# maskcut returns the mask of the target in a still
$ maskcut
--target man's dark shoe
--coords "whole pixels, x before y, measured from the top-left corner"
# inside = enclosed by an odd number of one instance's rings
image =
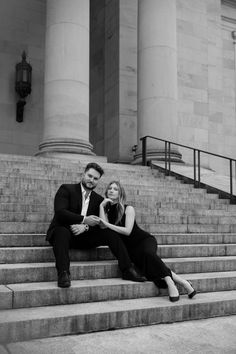
[[[70,275],[68,271],[63,271],[59,273],[58,278],[58,287],[65,288],[67,288],[71,286],[71,284]]]
[[[135,269],[134,267],[130,267],[130,268],[124,271],[122,275],[122,278],[125,280],[129,280],[137,282],[143,282],[147,280],[144,276],[140,275]]]

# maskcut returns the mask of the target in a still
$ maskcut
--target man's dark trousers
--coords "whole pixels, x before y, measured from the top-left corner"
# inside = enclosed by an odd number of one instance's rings
[[[115,257],[118,261],[118,264],[121,271],[122,272],[130,268],[132,264],[125,245],[124,244],[118,233],[108,229],[100,229],[100,227],[90,227],[89,231],[87,231],[77,236],[73,235],[69,228],[62,226],[56,226],[53,232],[51,240],[50,238],[50,243],[53,247],[53,249],[56,261],[56,266],[58,273],[59,273],[65,270],[69,271],[70,267],[69,248],[80,249],[84,250],[94,248],[100,246],[108,246]]]

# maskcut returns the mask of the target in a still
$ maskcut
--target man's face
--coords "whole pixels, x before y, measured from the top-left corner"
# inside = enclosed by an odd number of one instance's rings
[[[82,183],[85,189],[92,190],[96,187],[101,176],[99,172],[92,168],[88,169],[83,175],[82,179]]]

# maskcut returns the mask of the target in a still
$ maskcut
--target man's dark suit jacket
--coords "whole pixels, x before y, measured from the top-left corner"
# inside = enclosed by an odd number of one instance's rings
[[[46,240],[50,241],[54,231],[55,227],[60,226],[64,226],[68,227],[73,224],[80,224],[83,220],[84,217],[81,215],[82,203],[82,194],[81,187],[80,183],[76,184],[63,184],[58,190],[55,196],[54,205],[54,216],[47,232]],[[99,204],[103,201],[103,197],[95,192],[93,190],[90,195],[90,200],[87,212],[87,216],[90,215],[95,215],[99,216]]]

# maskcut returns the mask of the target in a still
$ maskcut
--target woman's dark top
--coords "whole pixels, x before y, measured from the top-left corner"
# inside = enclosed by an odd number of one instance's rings
[[[131,235],[125,236],[127,235],[121,235],[123,240],[124,240],[130,244],[134,243],[137,244],[137,242],[141,241],[149,237],[154,237],[147,232],[141,229],[137,224],[136,219],[134,222],[133,228],[130,234]],[[108,207],[107,214],[109,223],[114,224],[117,218],[117,205],[115,204],[116,205],[111,205]],[[116,226],[120,226],[124,227],[125,225],[126,216],[125,211],[124,213],[121,220]],[[126,207],[129,205],[125,205],[125,209],[126,211]]]

